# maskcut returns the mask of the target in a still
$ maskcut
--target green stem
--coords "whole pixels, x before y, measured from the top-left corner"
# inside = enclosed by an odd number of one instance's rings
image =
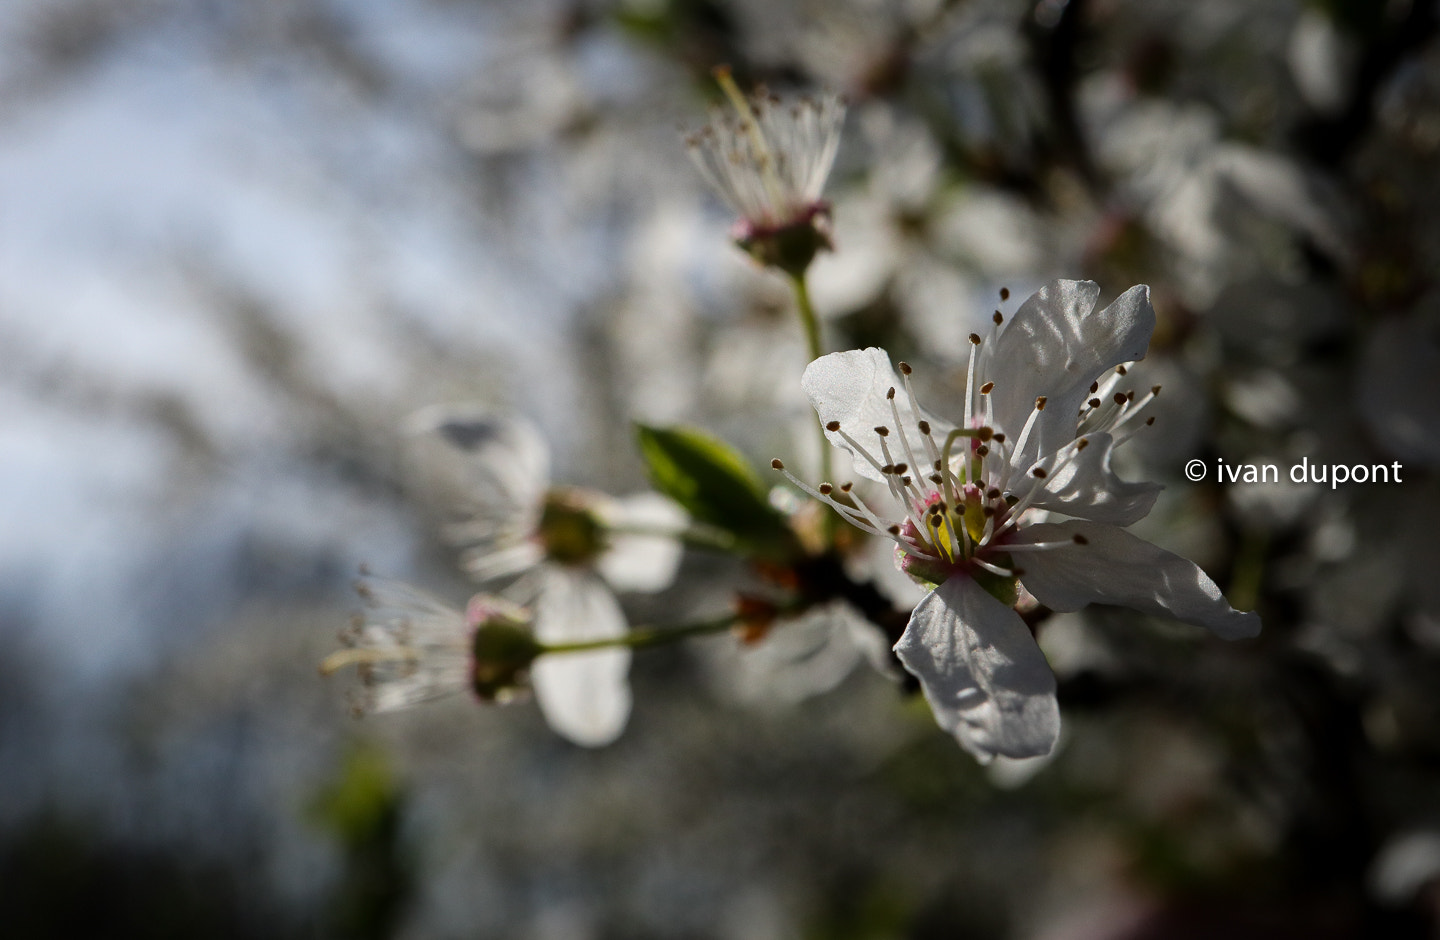
[[[643,526],[620,525],[606,527],[606,532],[621,535],[631,535],[673,538],[688,546],[734,554],[737,545],[736,540],[732,535],[719,529],[707,526],[692,526],[679,531],[661,528],[650,528]]]
[[[577,642],[542,645],[541,655],[549,654],[581,652],[620,647],[638,649],[671,643],[693,636],[722,632],[734,626],[740,618],[734,613],[718,618],[680,626],[660,629],[639,628],[617,637]]]
[[[821,339],[820,324],[811,300],[805,275],[804,271],[791,275],[791,282],[795,294],[797,309],[805,335],[809,360],[813,362],[824,354]],[[819,426],[820,442],[820,474],[822,482],[834,483],[831,447],[823,426]],[[823,517],[822,530],[826,547],[833,546],[837,521],[836,515],[827,512]]]

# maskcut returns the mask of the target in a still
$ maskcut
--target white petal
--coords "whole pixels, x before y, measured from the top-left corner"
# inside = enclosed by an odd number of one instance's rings
[[[883,464],[881,437],[873,430],[881,425],[891,430],[887,442],[894,462],[907,461],[900,435],[909,440],[912,452],[923,456],[927,450],[916,426],[918,419],[926,419],[932,426],[932,435],[942,441],[952,426],[924,411],[918,416],[913,413],[901,379],[896,373],[885,350],[871,346],[864,350],[853,350],[828,354],[810,363],[802,377],[802,387],[809,397],[822,425],[838,420],[842,430],[862,445],[874,459]],[[852,453],[856,474],[878,482],[886,480],[872,464],[859,454],[836,432],[826,431],[831,443]],[[888,393],[891,388],[897,390],[894,405],[898,408],[901,427],[897,428]]]
[[[771,700],[792,703],[829,691],[849,675],[864,654],[853,640],[851,622],[859,617],[845,601],[837,601],[812,609],[797,617],[776,623],[770,633],[755,645],[743,648],[739,653],[734,687],[743,699],[755,701]],[[888,649],[882,641],[881,651],[888,656]]]
[[[1092,312],[1100,290],[1094,282],[1055,280],[1027,299],[988,348],[983,375],[996,385],[991,395],[997,428],[1013,438],[1019,434],[1040,395],[1048,399],[1023,454],[1015,462],[1027,465],[1034,455],[1055,451],[1075,436],[1077,414],[1091,384],[1109,367],[1144,358],[1156,321],[1146,285],[1133,286],[1102,311]]]
[[[1050,753],[1060,731],[1054,677],[1028,628],[1014,611],[1002,604],[967,576],[956,575],[943,583],[917,606],[895,650],[907,670],[918,677],[938,723],[983,763],[998,755],[1015,758],[1032,757]]]
[[[1114,604],[1204,627],[1229,640],[1257,636],[1261,626],[1258,614],[1234,611],[1212,579],[1192,561],[1166,551],[1115,526],[1079,521],[1058,524],[1041,524],[1025,528],[1016,542],[1065,542],[1070,544],[1050,550],[1024,554],[1022,583],[1040,602],[1057,611],[1075,611],[1091,603]],[[1077,533],[1087,541],[1084,545],[1072,542]]]
[[[607,550],[597,560],[596,567],[608,583],[619,591],[654,592],[662,590],[673,581],[682,555],[682,547],[678,537],[688,523],[686,513],[670,500],[656,493],[640,493],[632,496],[605,501],[596,508],[604,523],[615,530],[609,534]]]
[[[1030,504],[1035,508],[1051,511],[1078,518],[1121,526],[1131,525],[1148,514],[1163,486],[1145,482],[1131,483],[1120,479],[1111,470],[1112,438],[1107,432],[1086,435],[1087,445],[1080,449],[1076,441],[1038,463],[1050,474],[1039,482],[1043,488]],[[1015,496],[1025,495],[1017,488]]]
[[[627,676],[631,655],[629,648],[619,647],[594,651],[540,656],[532,668],[532,684],[546,720],[555,731],[576,744],[594,747],[610,743],[622,733],[630,713],[631,699]],[[536,604],[535,635],[542,642],[550,644],[623,637],[627,629],[625,618],[611,592],[596,576],[583,570],[553,567],[547,571],[544,586]]]
[[[474,545],[483,551],[512,544],[526,536],[536,520],[549,482],[549,451],[543,436],[529,421],[490,414],[477,407],[437,406],[414,414],[408,421],[410,472],[426,498],[448,509],[447,535],[457,544]]]

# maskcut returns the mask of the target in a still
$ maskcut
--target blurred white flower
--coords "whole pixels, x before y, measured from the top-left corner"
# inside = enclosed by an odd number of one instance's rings
[[[327,675],[347,666],[356,666],[365,689],[354,704],[358,713],[390,711],[471,689],[480,700],[507,702],[524,688],[525,673],[540,649],[529,636],[530,613],[504,599],[489,595],[476,595],[463,613],[422,591],[400,582],[370,577],[355,586],[366,608],[340,636],[345,648],[330,655],[321,663],[321,672]]]
[[[534,638],[548,646],[621,639],[629,628],[611,589],[657,592],[672,582],[682,553],[678,537],[687,522],[681,509],[662,497],[650,493],[619,499],[585,489],[551,486],[549,475],[549,450],[538,430],[526,421],[471,410],[432,407],[411,419],[417,475],[452,506],[453,516],[443,529],[448,540],[465,547],[461,565],[484,584],[503,584],[505,594],[534,609]],[[625,728],[631,705],[627,676],[631,653],[624,645],[542,658],[535,663],[531,680],[546,720],[559,733],[578,744],[597,747],[614,741]]]
[[[851,453],[857,474],[886,485],[902,514],[893,520],[873,510],[848,483],[838,488],[827,482],[815,490],[786,475],[860,529],[895,541],[902,570],[936,587],[916,607],[895,651],[907,669],[918,677],[940,724],[978,759],[1032,757],[1050,752],[1060,729],[1054,678],[1030,631],[1011,606],[1017,598],[1017,578],[1037,600],[1057,611],[1073,611],[1093,602],[1121,605],[1203,626],[1227,638],[1251,637],[1259,631],[1259,616],[1232,610],[1213,581],[1196,565],[1123,531],[1148,513],[1160,488],[1156,484],[1123,482],[1111,471],[1111,450],[1134,433],[1140,413],[1160,388],[1141,395],[1124,389],[1127,363],[1144,357],[1155,322],[1146,286],[1133,287],[1104,310],[1092,312],[1100,290],[1093,282],[1053,281],[1026,301],[1007,325],[997,313],[988,341],[973,333],[962,421],[952,426],[919,407],[904,362],[897,376],[884,349],[832,353],[811,363],[801,380],[833,444]],[[1072,518],[1059,524],[1045,521],[1052,513]]]
[[[734,109],[734,114],[717,109],[706,126],[685,138],[690,155],[711,186],[740,216],[732,235],[739,244],[761,262],[793,273],[804,270],[819,250],[831,248],[828,230],[829,205],[819,198],[837,153],[846,106],[838,96],[829,94],[786,101],[760,88],[749,100],[739,92],[726,69],[715,72]]]

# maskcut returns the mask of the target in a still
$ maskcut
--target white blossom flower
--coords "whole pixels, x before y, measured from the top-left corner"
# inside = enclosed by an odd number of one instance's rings
[[[464,548],[462,566],[484,584],[503,584],[504,593],[534,609],[534,638],[548,646],[622,639],[629,627],[612,590],[658,591],[672,582],[682,552],[677,536],[685,526],[685,515],[671,502],[651,492],[620,500],[594,491],[550,485],[548,448],[538,430],[526,421],[478,412],[437,407],[412,418],[417,475],[452,508],[444,535]],[[631,650],[618,645],[590,651],[543,656],[534,663],[531,680],[546,720],[559,733],[578,744],[597,747],[613,741],[623,730],[632,707],[627,677]]]
[[[539,648],[530,637],[530,612],[495,595],[475,595],[463,613],[423,591],[397,581],[369,578],[355,586],[366,608],[339,637],[346,648],[329,655],[319,667],[327,675],[347,666],[356,666],[365,689],[354,703],[357,713],[391,711],[469,690],[483,701],[509,702],[524,689],[525,674]]]
[[[786,101],[760,88],[748,101],[738,90],[726,69],[715,72],[735,111],[715,110],[708,125],[686,137],[688,152],[708,182],[740,216],[732,233],[737,243],[761,262],[794,273],[805,270],[817,251],[831,248],[828,230],[829,206],[820,197],[838,150],[845,105],[839,97],[829,94]]]
[[[1013,609],[1017,578],[1038,601],[1057,611],[1073,611],[1093,602],[1120,605],[1206,627],[1226,638],[1254,637],[1260,626],[1257,614],[1236,612],[1199,566],[1125,532],[1153,506],[1159,485],[1121,481],[1111,470],[1111,452],[1140,426],[1140,414],[1159,388],[1138,396],[1127,388],[1127,363],[1144,357],[1155,322],[1146,286],[1132,288],[1103,310],[1092,312],[1100,290],[1093,282],[1053,281],[1027,300],[1008,323],[997,313],[989,338],[973,335],[961,420],[952,426],[919,406],[904,362],[897,377],[886,351],[874,348],[829,354],[811,363],[801,380],[833,444],[851,453],[857,474],[885,485],[901,513],[888,517],[865,502],[850,484],[812,488],[786,476],[863,530],[894,541],[902,570],[936,587],[916,607],[895,651],[908,671],[917,676],[940,724],[982,762],[996,755],[1018,758],[1047,754],[1059,735],[1054,676],[1025,623]]]

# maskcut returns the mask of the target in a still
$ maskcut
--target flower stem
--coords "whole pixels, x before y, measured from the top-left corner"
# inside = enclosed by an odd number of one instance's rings
[[[680,530],[632,525],[613,525],[605,527],[608,534],[625,535],[650,536],[675,539],[690,547],[732,553],[736,551],[736,539],[730,533],[712,526],[704,525],[693,525]]]
[[[619,647],[636,649],[672,643],[692,636],[722,632],[734,626],[740,619],[739,614],[731,613],[719,618],[678,626],[659,629],[637,628],[622,636],[602,639],[555,644],[542,645],[541,655],[547,654],[580,652]]]
[[[824,354],[821,339],[820,325],[810,297],[805,273],[801,271],[790,276],[795,295],[797,310],[805,335],[809,360],[813,362]],[[820,437],[820,474],[822,482],[834,483],[832,465],[831,447],[823,426],[818,425]],[[822,521],[824,541],[827,547],[833,545],[837,520],[833,514],[825,513]]]

